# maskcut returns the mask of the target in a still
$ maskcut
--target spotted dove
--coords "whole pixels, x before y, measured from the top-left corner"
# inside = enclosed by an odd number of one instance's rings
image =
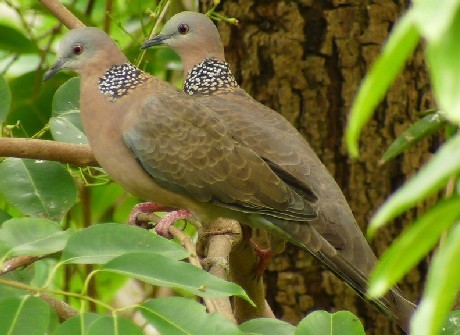
[[[345,198],[336,182],[305,140],[295,128],[281,115],[254,100],[238,85],[225,60],[224,51],[218,31],[212,21],[203,14],[191,12],[182,12],[174,16],[167,22],[159,35],[143,44],[143,49],[155,45],[167,45],[177,52],[183,61],[185,78],[184,91],[202,105],[209,107],[220,116],[227,126],[241,141],[255,152],[283,179],[296,191],[298,187],[310,189],[318,199],[314,205],[319,217],[308,222],[314,231],[324,239],[321,243],[327,243],[327,248],[323,250],[320,260],[362,296],[365,292],[369,274],[376,262],[376,258],[357,224]],[[388,311],[397,319],[403,329],[407,329],[414,305],[405,299],[396,287],[391,294],[374,303],[381,309]],[[309,202],[315,201],[310,195]]]

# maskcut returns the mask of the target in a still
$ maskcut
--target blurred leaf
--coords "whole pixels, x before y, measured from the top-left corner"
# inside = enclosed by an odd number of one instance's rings
[[[442,117],[440,112],[434,112],[436,113],[431,113],[425,116],[411,125],[406,130],[401,133],[398,137],[390,146],[384,154],[379,164],[384,164],[389,160],[395,157],[403,152],[414,144],[432,134],[442,128],[446,123],[445,119]]]
[[[377,297],[382,295],[398,281],[428,253],[437,243],[442,233],[446,231],[451,225],[457,221],[460,216],[460,198],[456,197],[438,202],[435,206],[425,213],[404,232],[398,237],[381,257],[370,278],[369,283],[368,293],[370,297]],[[399,256],[404,254],[404,258]]]
[[[6,212],[4,210],[0,209],[0,224],[1,224],[6,221],[10,219],[11,217],[11,215],[10,215]]]
[[[55,140],[68,143],[83,144],[88,144],[88,141],[83,129],[80,114],[79,104],[80,94],[80,79],[76,77],[70,79],[57,90],[53,98],[52,109],[52,113],[53,117],[50,118],[50,128],[52,135]]]
[[[188,253],[183,248],[177,244],[152,233],[147,230],[137,227],[125,224],[109,223],[104,223],[91,226],[76,233],[70,238],[63,252],[61,260],[66,263],[79,264],[103,264],[123,254],[137,252],[162,254],[166,257],[178,260],[187,257]]]
[[[346,132],[346,140],[349,151],[352,157],[357,157],[359,153],[358,145],[359,141],[359,135],[366,122],[370,119],[374,110],[383,98],[391,84],[399,73],[408,57],[412,54],[419,41],[420,37],[415,26],[413,18],[408,11],[394,27],[383,49],[381,54],[363,81],[353,104]]]
[[[236,325],[226,319],[221,315],[217,313],[207,314],[204,306],[190,299],[179,297],[167,297],[151,300],[143,303],[139,308],[142,314],[161,334],[176,335],[198,335],[207,334],[234,335],[243,334]]]
[[[442,328],[440,335],[460,335],[460,310],[456,310],[451,312],[450,311],[448,319]]]
[[[460,224],[456,224],[449,232],[444,242],[438,251],[434,256],[428,272],[424,295],[411,321],[411,334],[424,335],[439,334],[448,317],[448,314],[454,304],[456,298],[460,289],[460,267],[458,266],[460,255]]]
[[[129,276],[153,285],[182,289],[192,294],[202,297],[214,298],[230,296],[238,296],[250,302],[250,300],[246,293],[239,286],[216,277],[188,263],[170,259],[158,254],[148,253],[128,253],[120,256],[112,260],[103,266],[102,269]]]
[[[113,302],[115,297],[119,294],[119,290],[128,283],[128,278],[125,276],[109,272],[101,272],[94,278],[96,285],[97,291],[97,295],[100,300],[109,304]],[[100,309],[103,310],[103,306],[100,306]]]
[[[116,318],[105,316],[106,317],[101,317],[91,323],[88,327],[86,335],[135,335],[143,335],[142,330],[130,321],[125,318],[121,317]]]
[[[108,184],[100,185],[88,188],[86,191],[90,193],[91,218],[91,222],[106,222],[110,221],[121,222],[127,222],[128,214],[120,220],[117,220],[109,216],[115,210],[114,203],[118,203],[123,202],[122,198],[127,197],[126,191],[119,185],[115,183],[110,183]],[[76,221],[83,221],[83,216],[82,203],[77,203],[75,207],[76,211],[73,216]]]
[[[259,318],[257,319],[253,319],[245,322],[239,326],[240,330],[246,333],[257,335],[295,335],[295,327],[283,321],[277,319],[269,318]]]
[[[387,200],[375,215],[370,224],[368,230],[368,234],[372,236],[377,229],[418,202],[437,191],[444,186],[449,178],[460,171],[460,136],[457,135],[442,145],[438,151],[425,166],[421,168],[417,174],[408,181]]]
[[[7,298],[14,297],[21,297],[25,296],[30,294],[29,293],[23,290],[18,289],[7,285],[1,284],[0,285],[0,296],[2,300]],[[2,277],[6,279],[7,277],[7,275],[3,275]]]
[[[13,53],[21,54],[28,53],[33,53],[38,52],[36,48],[29,38],[25,37],[22,33],[14,28],[10,27],[11,26],[0,25],[0,36],[3,36],[0,40],[0,49]]]
[[[426,45],[426,57],[432,80],[433,87],[437,101],[444,116],[458,125],[460,124],[460,45],[457,40],[460,35],[460,10],[456,10],[454,20],[451,27],[436,41],[432,41]],[[437,6],[440,7],[448,7],[446,6]]]
[[[0,190],[9,203],[23,212],[28,215],[46,217],[54,220],[59,221],[74,204],[77,199],[77,190],[73,179],[69,173],[63,165],[57,162],[14,158],[8,158],[0,163]]]
[[[51,253],[62,250],[72,233],[70,230],[62,231],[60,225],[55,222],[39,218],[15,218],[7,221],[0,227],[0,244],[7,248],[8,254],[2,256],[19,255],[41,255]]]
[[[30,137],[47,125],[51,114],[51,108],[52,98],[57,87],[58,81],[49,84],[43,85],[41,79],[41,73],[35,70],[33,71],[10,79],[9,84],[12,94],[12,101],[11,108],[6,121],[9,124],[15,124],[19,121],[22,126],[18,129],[14,129],[13,134],[17,137]],[[58,78],[68,78],[68,74],[63,74]]]
[[[77,315],[65,321],[60,325],[56,329],[53,335],[79,335],[83,334],[81,327],[83,322],[85,331],[93,323],[102,316],[92,313],[85,313],[83,316],[83,320],[81,319],[81,315]]]
[[[12,297],[0,300],[0,335],[42,335],[47,333],[50,319],[50,309],[47,303],[37,298],[30,296],[25,296],[21,297]]]
[[[414,13],[414,18],[419,30],[425,38],[429,40],[429,44],[438,40],[443,37],[447,30],[450,26],[458,9],[460,2],[459,0],[444,0],[442,4],[434,0],[413,0],[411,9]]]
[[[2,75],[0,75],[0,125],[4,122],[9,111],[11,103],[12,97],[11,92],[8,85]]]
[[[316,311],[311,313],[299,323],[295,333],[297,335],[365,335],[363,327],[360,321],[355,315],[348,311],[341,311],[331,314],[325,311]]]

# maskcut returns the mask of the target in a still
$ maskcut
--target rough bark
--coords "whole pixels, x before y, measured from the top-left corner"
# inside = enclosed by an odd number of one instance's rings
[[[218,24],[229,61],[238,81],[254,98],[278,111],[297,127],[309,142],[343,189],[358,222],[364,230],[371,216],[389,195],[429,158],[430,149],[438,144],[436,138],[423,141],[403,155],[383,167],[378,166],[377,161],[395,137],[417,118],[416,112],[433,106],[427,74],[421,49],[411,58],[403,74],[398,77],[391,90],[362,134],[360,160],[351,161],[347,154],[343,139],[348,114],[360,82],[377,56],[395,21],[408,5],[404,1],[378,0],[374,1],[330,0],[277,1],[223,0],[218,8],[228,16],[238,18],[239,26],[231,26],[225,23]],[[304,253],[289,245],[284,253],[276,257],[266,273],[267,298],[277,316],[295,324],[309,312],[317,309],[336,310],[346,309],[358,314],[365,324],[366,334],[399,334],[397,326],[361,300],[348,288]],[[374,249],[379,256],[399,232],[424,206],[420,206],[381,231],[373,243]],[[415,302],[420,294],[426,263],[422,263],[405,278],[400,287]],[[213,1],[202,1],[203,10],[209,9]]]

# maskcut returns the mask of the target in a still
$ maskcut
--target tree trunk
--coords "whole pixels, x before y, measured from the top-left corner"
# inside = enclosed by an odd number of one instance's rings
[[[278,1],[222,0],[217,10],[239,20],[239,25],[233,26],[222,22],[218,25],[224,44],[227,58],[240,85],[257,100],[279,112],[298,128],[336,179],[348,200],[358,222],[364,231],[370,218],[389,195],[429,158],[430,147],[437,144],[436,138],[422,141],[403,155],[382,167],[378,166],[378,160],[395,137],[417,118],[415,112],[433,107],[432,98],[422,52],[418,50],[394,84],[391,90],[362,134],[360,159],[353,161],[348,157],[344,143],[344,131],[352,102],[361,81],[379,53],[395,21],[407,7],[404,1],[378,0],[373,1],[321,0]],[[309,312],[320,309],[331,311],[346,309],[358,315],[364,323],[367,334],[399,334],[399,328],[371,306],[365,303],[353,292],[304,252],[289,245],[285,252],[274,259],[265,276],[269,302],[278,317],[295,324]],[[419,207],[382,230],[372,244],[377,255],[381,254],[402,228],[424,208]],[[412,301],[418,301],[427,263],[423,263],[408,275],[399,286]],[[203,11],[208,10],[214,1],[203,1]]]

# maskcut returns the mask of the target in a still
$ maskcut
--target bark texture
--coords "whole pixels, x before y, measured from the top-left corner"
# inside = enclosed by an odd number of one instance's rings
[[[360,160],[351,161],[345,149],[343,137],[349,111],[361,81],[377,56],[395,21],[408,5],[405,1],[377,0],[373,1],[343,0],[256,1],[246,0],[222,0],[217,10],[239,20],[239,26],[232,26],[222,22],[218,24],[224,44],[227,58],[238,81],[254,98],[284,115],[306,138],[340,185],[349,202],[359,224],[364,230],[371,216],[390,194],[429,158],[430,149],[437,146],[437,138],[422,141],[403,155],[383,167],[378,167],[378,160],[395,137],[418,117],[415,112],[433,107],[428,78],[421,49],[411,58],[403,74],[398,77],[391,90],[362,134]],[[277,316],[295,324],[309,312],[319,309],[332,311],[346,309],[356,313],[364,323],[367,334],[400,334],[398,327],[364,302],[330,273],[317,264],[311,256],[289,245],[284,253],[276,257],[266,273],[267,298]],[[396,220],[393,224],[382,230],[372,244],[379,256],[399,232],[424,207],[420,207]],[[426,264],[422,263],[406,277],[400,286],[411,300],[416,301],[420,295]],[[209,9],[213,1],[202,1],[202,11]]]

